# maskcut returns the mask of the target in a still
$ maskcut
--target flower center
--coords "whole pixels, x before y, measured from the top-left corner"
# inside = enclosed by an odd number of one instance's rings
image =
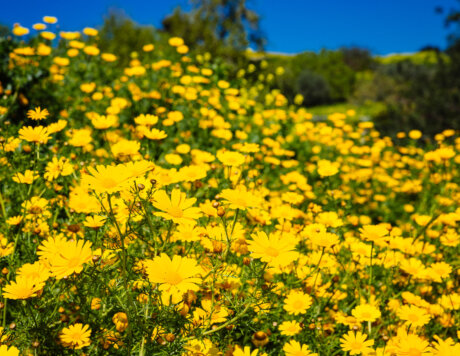
[[[174,206],[169,209],[168,213],[175,218],[181,218],[183,216],[183,212],[181,208],[176,206]]]
[[[79,332],[75,332],[67,336],[72,340],[73,343],[78,343],[82,341],[82,336]]]
[[[423,354],[420,352],[421,351],[414,348],[410,348],[407,354],[409,356],[420,356]]]
[[[105,188],[109,188],[116,187],[117,185],[117,183],[114,179],[110,178],[105,178],[102,183],[104,184],[102,184]]]
[[[278,257],[279,255],[279,251],[276,249],[272,247],[267,247],[265,251],[266,254],[272,257]]]
[[[358,350],[362,349],[362,345],[363,347],[362,343],[358,342],[354,341],[356,342],[352,342],[350,345],[351,349],[354,350]]]
[[[74,257],[67,260],[67,267],[70,268],[74,268],[80,265],[80,259],[78,257]]]
[[[296,309],[302,309],[304,304],[301,300],[297,300],[293,303],[293,307]]]
[[[166,280],[168,284],[175,285],[179,284],[183,279],[181,275],[177,272],[175,271],[171,271],[168,275]]]

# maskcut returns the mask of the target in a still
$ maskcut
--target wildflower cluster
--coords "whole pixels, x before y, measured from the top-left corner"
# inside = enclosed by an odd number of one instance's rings
[[[10,74],[19,84],[23,76],[47,68],[46,85],[56,87],[53,107],[27,101],[27,94],[6,83],[0,83],[0,174],[1,354],[81,355],[275,355],[300,356],[345,354],[354,355],[460,355],[458,336],[460,297],[458,268],[460,205],[460,138],[450,129],[435,136],[436,144],[421,145],[421,132],[401,133],[395,141],[378,133],[370,121],[362,121],[351,111],[315,118],[304,108],[291,104],[277,91],[268,91],[261,80],[251,87],[243,76],[228,82],[223,68],[206,55],[190,56],[181,38],[172,38],[163,46],[150,44],[122,71],[113,65],[118,59],[112,54],[99,52],[96,29],[86,28],[81,32],[60,32],[59,46],[51,45],[58,37],[46,29],[58,20],[45,16],[44,23],[33,26],[39,34],[27,42],[17,42],[9,57]],[[28,111],[18,122],[8,116],[19,99]],[[16,36],[29,36],[30,30],[18,25],[13,31]]]

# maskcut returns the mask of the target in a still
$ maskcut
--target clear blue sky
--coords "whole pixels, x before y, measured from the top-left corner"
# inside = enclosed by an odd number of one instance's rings
[[[384,54],[396,52],[414,52],[426,45],[434,45],[442,48],[446,47],[446,37],[449,32],[444,26],[445,13],[440,15],[433,10],[439,5],[448,10],[454,8],[460,8],[460,2],[456,0],[286,0],[247,0],[248,4],[262,16],[262,28],[268,39],[267,50],[276,52],[295,53],[307,50],[317,51],[323,48],[335,49],[345,45],[357,45],[368,48],[375,54]],[[170,13],[178,5],[187,6],[188,0],[79,0],[75,1],[35,0],[10,1],[4,0],[1,5],[0,23],[11,25],[16,22],[28,27],[37,22],[45,15],[58,16],[60,29],[67,30],[80,30],[86,26],[96,27],[102,23],[103,17],[111,7],[123,8],[129,17],[141,24],[152,24],[158,28],[164,16]]]

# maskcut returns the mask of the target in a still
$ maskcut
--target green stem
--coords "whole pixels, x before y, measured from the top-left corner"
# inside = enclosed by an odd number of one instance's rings
[[[139,356],[144,356],[145,352],[144,348],[145,344],[145,335],[142,336],[140,351],[139,354]],[[144,315],[144,320],[146,320],[148,315],[148,303],[147,301]]]
[[[312,289],[312,294],[313,294],[317,280],[318,274],[319,276],[320,268],[320,264],[324,254],[325,248],[323,246],[320,258],[316,267],[317,272],[315,277],[314,282]]]
[[[241,313],[238,314],[238,315],[216,328],[203,332],[202,336],[208,335],[218,331],[235,322],[236,321],[245,314],[251,305],[251,303],[248,303]]]
[[[234,218],[232,226],[231,233],[230,235],[233,236],[234,229],[236,224],[239,212],[239,208],[237,208]]]
[[[0,193],[0,208],[2,211],[2,215],[6,223],[7,218],[6,211],[3,198],[1,191]]]
[[[230,238],[228,234],[226,223],[226,222],[223,216],[222,215],[221,219],[224,229],[227,242],[227,246],[223,256],[223,260],[225,260],[231,247],[231,242]]]
[[[36,328],[38,329],[38,324],[32,309],[30,303],[26,301],[25,300],[25,304],[28,308],[29,312],[30,313],[32,317]]]
[[[131,307],[133,304],[132,297],[129,291],[128,285],[127,268],[127,255],[126,248],[124,242],[124,236],[122,233],[117,220],[113,211],[110,194],[107,194],[107,198],[111,217],[115,225],[119,235],[121,244],[122,270],[122,275],[124,287],[126,292],[128,301],[126,311],[127,311],[128,325],[127,331],[128,341],[129,350],[131,350],[131,341],[132,343],[131,336],[132,332],[131,329],[131,325],[133,321],[131,315]]]
[[[369,281],[368,293],[369,295],[369,304],[371,301],[371,289],[373,273],[373,267],[372,269],[373,260],[373,256],[374,242],[373,240],[371,246],[370,263]]]
[[[158,252],[157,240],[155,236],[154,237],[154,232],[155,230],[153,224],[151,220],[150,215],[147,209],[147,205],[145,200],[144,202],[142,199],[142,205],[145,213],[145,217],[147,221],[148,227],[149,225],[150,233],[152,234],[154,241],[155,256],[159,251]]]

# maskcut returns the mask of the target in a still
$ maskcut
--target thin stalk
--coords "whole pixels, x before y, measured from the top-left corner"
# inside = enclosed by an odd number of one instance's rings
[[[224,229],[227,242],[227,246],[223,256],[223,260],[225,260],[226,256],[227,256],[229,251],[231,247],[231,242],[230,238],[228,234],[226,223],[226,222],[223,216],[222,215],[221,219]]]
[[[319,276],[320,268],[320,264],[324,254],[325,248],[323,246],[320,258],[316,267],[317,272],[315,277],[314,282],[312,289],[312,294],[313,294],[317,280],[318,274]]]
[[[144,345],[145,347],[145,335],[143,335],[141,341],[141,345],[140,349],[139,356],[144,356],[145,352]],[[147,301],[144,314],[144,318],[146,321],[148,314],[148,307],[149,305]]]
[[[0,208],[2,211],[2,215],[5,221],[7,220],[6,210],[5,207],[3,197],[1,191],[0,193]]]
[[[239,212],[239,208],[237,208],[235,214],[232,226],[231,233],[230,235],[233,236],[234,229],[236,224]]]
[[[245,314],[251,305],[251,303],[248,303],[241,313],[238,314],[238,315],[216,328],[203,332],[202,336],[205,336],[211,334],[220,330],[235,322],[236,321]]]
[[[155,236],[154,237],[154,232],[155,230],[153,224],[151,220],[150,215],[147,209],[147,206],[146,201],[141,200],[142,202],[142,206],[144,210],[146,220],[150,230],[150,232],[152,235],[154,239],[154,244],[155,254],[156,256],[159,251],[158,252],[157,240]]]
[[[131,307],[133,304],[132,297],[130,293],[128,288],[127,265],[127,255],[126,248],[124,242],[124,236],[122,233],[117,220],[113,211],[110,194],[107,194],[107,199],[110,211],[110,215],[115,225],[119,235],[121,243],[122,271],[122,275],[124,287],[127,295],[128,303],[126,310],[127,311],[128,325],[127,332],[129,349],[131,350],[131,341],[132,343],[131,337],[132,335],[131,324],[133,321],[131,315]]]
[[[369,304],[371,301],[371,289],[373,273],[372,274],[373,270],[372,266],[373,262],[373,256],[374,242],[373,240],[371,246],[370,263],[369,281],[368,294]]]

